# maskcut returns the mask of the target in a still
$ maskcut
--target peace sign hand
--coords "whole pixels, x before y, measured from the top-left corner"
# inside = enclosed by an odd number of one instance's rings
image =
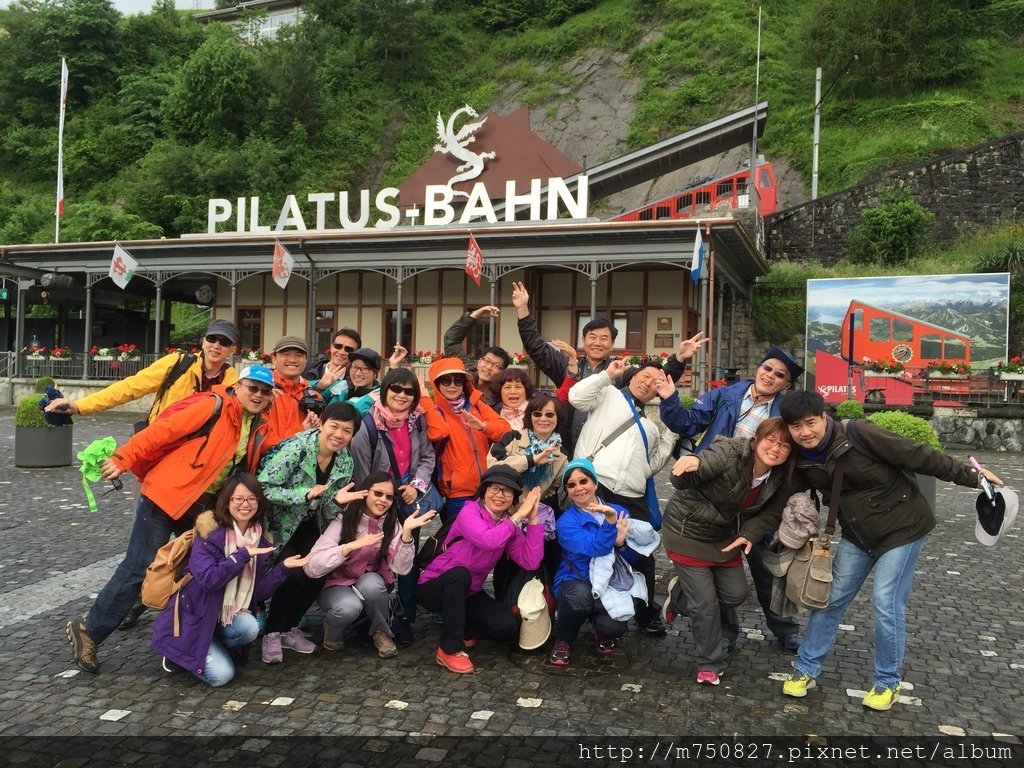
[[[683,362],[694,357],[699,350],[701,345],[710,344],[711,338],[704,338],[704,333],[700,332],[690,338],[680,342],[676,356],[677,361]]]

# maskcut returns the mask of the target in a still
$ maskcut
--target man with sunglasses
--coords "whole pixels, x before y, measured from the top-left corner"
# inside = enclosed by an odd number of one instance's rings
[[[316,385],[322,391],[332,386],[340,380],[344,381],[347,367],[349,354],[362,346],[362,340],[358,331],[350,328],[341,328],[335,335],[330,348],[325,355],[321,355],[318,359],[309,365],[304,373],[305,378]]]
[[[128,470],[136,474],[141,482],[141,491],[124,558],[91,607],[86,618],[76,617],[68,622],[65,630],[79,668],[89,673],[99,672],[98,647],[131,611],[147,569],[157,551],[172,534],[179,535],[192,526],[197,515],[212,505],[215,495],[236,467],[255,475],[266,448],[266,424],[262,415],[273,401],[273,372],[261,365],[252,365],[242,371],[234,388],[216,384],[209,393],[197,395],[131,437],[101,466],[102,477],[112,481]]]
[[[467,372],[472,376],[475,387],[482,392],[483,400],[489,405],[493,406],[500,400],[499,393],[495,392],[492,386],[502,371],[509,366],[511,359],[507,351],[499,346],[491,346],[476,360],[466,353],[463,345],[477,321],[499,317],[500,309],[492,305],[486,305],[475,310],[463,314],[448,328],[443,337],[443,353],[445,357],[458,357],[463,360]]]
[[[165,355],[140,371],[76,401],[66,398],[52,400],[46,411],[58,411],[74,414],[89,415],[156,393],[147,420],[151,424],[168,406],[197,392],[209,391],[215,385],[232,386],[237,380],[237,374],[230,364],[230,359],[235,353],[239,339],[238,328],[229,321],[217,319],[212,321],[207,328],[201,343],[202,350],[197,356],[176,352]]]
[[[719,436],[751,438],[764,419],[778,416],[783,394],[805,370],[791,355],[776,345],[771,345],[760,362],[754,377],[702,393],[690,408],[683,405],[674,385],[666,385],[661,391],[660,417],[667,427],[684,438],[692,439],[704,433],[693,452],[698,454]],[[802,639],[799,625],[794,619],[781,617],[770,609],[774,575],[763,565],[763,548],[758,541],[746,556],[758,597],[768,625],[781,647],[789,653],[796,653]],[[707,340],[700,340],[699,335],[680,344],[678,352],[668,360],[664,368],[673,382],[683,374],[686,363]],[[671,610],[671,597],[666,606]]]

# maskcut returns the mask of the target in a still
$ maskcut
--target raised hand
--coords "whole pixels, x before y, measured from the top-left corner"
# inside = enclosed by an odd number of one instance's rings
[[[624,374],[626,367],[625,362],[620,358],[616,358],[610,362],[609,366],[605,369],[605,373],[611,378],[613,382],[618,379]]]
[[[389,359],[389,366],[392,368],[398,367],[407,356],[408,350],[400,344],[395,344],[394,349]]]
[[[694,336],[680,342],[676,355],[676,359],[680,362],[684,362],[689,359],[693,358],[695,354],[699,351],[701,345],[710,344],[711,338],[704,338],[704,332],[699,332]]]
[[[657,373],[654,382],[658,396],[663,400],[671,396],[676,390],[675,384],[669,376],[662,371]]]
[[[500,314],[500,310],[498,307],[491,305],[487,305],[474,310],[470,314],[470,316],[477,320],[493,317],[497,318]]]
[[[334,496],[334,501],[340,505],[344,505],[353,501],[358,500],[365,499],[368,494],[368,490],[354,491],[351,490],[354,485],[354,481],[340,489]]]
[[[537,523],[537,509],[541,495],[539,487],[534,487],[522,496],[519,509],[512,516],[513,522],[520,523],[525,519],[531,524]]]
[[[484,431],[487,424],[470,411],[464,411],[463,415],[467,424],[473,429],[480,431]]]
[[[631,520],[627,514],[623,513],[617,518],[616,523],[617,533],[615,543],[615,547],[622,547],[625,543],[626,538],[631,525]]]
[[[384,536],[383,532],[367,534],[345,544],[350,548],[350,552],[355,550],[380,544]]]
[[[679,458],[674,464],[671,471],[671,475],[680,476],[689,472],[694,472],[699,468],[700,460],[698,456],[694,455],[688,455]]]
[[[513,282],[512,299],[513,306],[517,309],[517,314],[520,319],[527,317],[529,314],[529,295],[523,283],[519,282]]]
[[[567,355],[571,364],[577,360],[578,356],[577,350],[565,341],[558,339],[552,339],[549,343],[557,349]]]
[[[617,524],[618,520],[618,514],[617,510],[610,506],[599,502],[595,502],[587,507],[587,511],[592,512],[600,513],[604,515],[608,523],[613,524]]]
[[[438,513],[434,510],[430,510],[421,514],[410,514],[402,524],[403,530],[403,541],[406,534],[411,538],[412,531],[427,525]]]

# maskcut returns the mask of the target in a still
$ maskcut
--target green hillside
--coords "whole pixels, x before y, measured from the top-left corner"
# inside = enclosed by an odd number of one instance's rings
[[[52,241],[60,56],[66,56],[71,73],[65,139],[66,212],[62,222],[62,241],[167,236],[205,230],[207,198],[258,195],[279,201],[286,194],[399,183],[433,152],[433,115],[469,103],[483,110],[512,85],[525,87],[525,103],[545,111],[572,95],[574,77],[562,66],[593,48],[627,54],[628,74],[641,82],[628,141],[637,148],[754,102],[758,7],[747,0],[419,0],[305,0],[306,22],[273,40],[244,45],[226,25],[201,25],[162,0],[147,14],[122,18],[106,0],[19,0],[0,15],[0,243]],[[859,58],[824,105],[819,192],[838,190],[882,168],[984,140],[1021,127],[1024,0],[815,0],[774,0],[764,4],[759,97],[771,103],[762,149],[771,158],[783,158],[809,178],[815,63],[823,65],[827,86],[855,52]]]

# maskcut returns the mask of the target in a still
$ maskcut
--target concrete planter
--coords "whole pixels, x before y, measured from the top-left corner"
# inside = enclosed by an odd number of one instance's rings
[[[15,427],[15,466],[34,468],[70,466],[72,462],[73,452],[73,426],[69,425],[62,427]]]

